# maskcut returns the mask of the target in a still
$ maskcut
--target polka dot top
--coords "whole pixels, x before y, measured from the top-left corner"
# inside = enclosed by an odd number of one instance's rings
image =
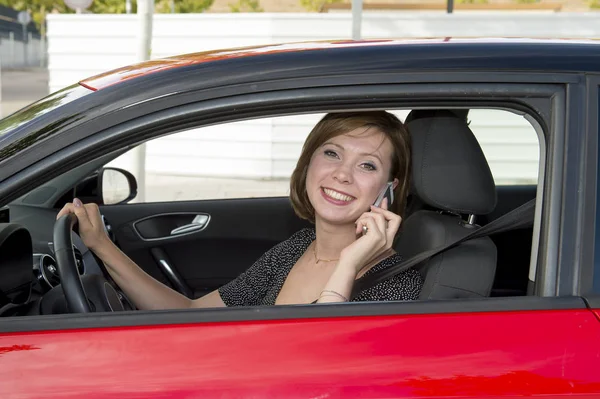
[[[269,250],[248,269],[234,280],[219,288],[219,293],[224,303],[228,306],[247,306],[274,305],[277,297],[290,271],[309,246],[316,238],[314,229],[307,228],[301,230]],[[383,281],[372,287],[362,291],[353,301],[396,301],[417,300],[423,284],[423,279],[419,272],[414,269],[408,269]],[[366,272],[365,276],[394,265],[401,261],[402,257],[398,254],[394,254],[379,263]]]

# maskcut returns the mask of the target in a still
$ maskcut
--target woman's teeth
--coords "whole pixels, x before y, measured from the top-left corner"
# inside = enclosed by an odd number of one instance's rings
[[[337,192],[333,190],[325,188],[322,189],[325,193],[325,194],[334,199],[348,202],[353,200],[354,198],[350,196],[343,194]]]

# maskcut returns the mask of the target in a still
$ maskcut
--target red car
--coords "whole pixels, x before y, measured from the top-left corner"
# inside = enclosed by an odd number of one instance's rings
[[[600,44],[592,42],[516,40],[447,40],[342,42],[271,46],[193,54],[131,66],[81,81],[0,121],[0,366],[0,398],[347,398],[600,398],[600,309],[599,150]],[[409,122],[413,143],[413,175],[416,187],[395,248],[408,259],[452,243],[439,224],[450,223],[461,231],[458,236],[509,220],[504,215],[526,203],[536,205],[529,221],[514,217],[502,228],[461,243],[415,264],[425,281],[419,300],[406,302],[361,302],[211,309],[136,311],[99,261],[67,224],[55,222],[58,211],[75,197],[99,204],[110,238],[147,273],[193,299],[234,279],[270,248],[310,224],[296,217],[286,196],[287,176],[309,124],[302,122],[329,111],[383,108],[414,121],[419,114],[428,124]],[[147,183],[115,164],[128,150],[146,141]],[[460,209],[465,201],[485,202],[490,210],[477,214]],[[439,201],[422,194],[418,185],[424,178],[434,185]],[[478,171],[490,165],[495,181],[483,188]],[[481,144],[485,158],[468,150]],[[424,126],[437,126],[435,139]],[[414,222],[425,215],[435,222]],[[449,113],[465,117],[461,125]],[[119,181],[119,190],[108,191]]]

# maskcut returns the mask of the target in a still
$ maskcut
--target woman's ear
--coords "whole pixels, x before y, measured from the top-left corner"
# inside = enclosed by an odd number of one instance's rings
[[[399,183],[399,181],[396,177],[393,181],[393,189],[395,190],[397,187]]]

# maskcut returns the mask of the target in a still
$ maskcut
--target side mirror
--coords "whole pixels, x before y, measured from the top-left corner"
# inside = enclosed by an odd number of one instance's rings
[[[136,197],[137,193],[137,182],[134,176],[129,172],[122,169],[109,167],[101,169],[98,178],[98,190],[103,204],[108,205],[125,203]]]

